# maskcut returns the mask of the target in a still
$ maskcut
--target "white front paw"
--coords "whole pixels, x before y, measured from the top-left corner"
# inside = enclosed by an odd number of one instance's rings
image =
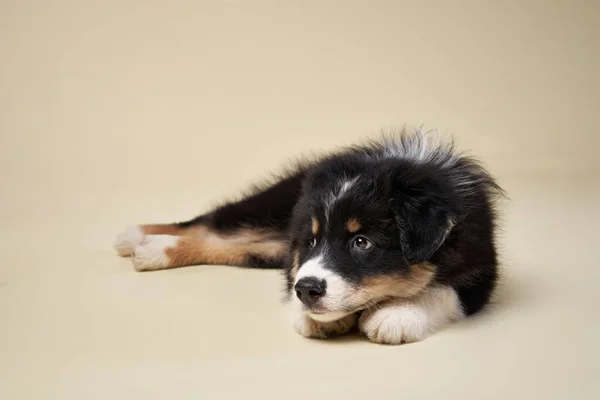
[[[144,237],[144,234],[142,230],[139,226],[132,226],[117,236],[116,240],[113,246],[120,256],[125,257],[131,256],[134,252],[135,248],[141,243]]]
[[[359,320],[359,328],[371,341],[383,344],[397,344],[414,342],[422,340],[429,334],[429,326],[427,314],[424,310],[411,304],[403,305],[392,305],[370,311],[364,311]]]
[[[344,334],[351,330],[357,324],[357,317],[354,313],[338,320],[330,322],[322,322],[316,321],[304,315],[299,316],[294,323],[294,330],[302,336],[312,338],[325,338],[337,336]]]
[[[313,320],[306,316],[302,315],[297,318],[293,326],[295,331],[301,335],[305,337],[314,338],[325,338],[327,337],[322,329],[319,328],[318,322]]]

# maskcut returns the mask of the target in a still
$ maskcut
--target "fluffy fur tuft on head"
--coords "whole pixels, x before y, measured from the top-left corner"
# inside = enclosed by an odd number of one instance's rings
[[[366,140],[365,144],[349,147],[354,151],[367,157],[382,159],[401,159],[413,162],[417,164],[426,164],[438,167],[440,171],[445,172],[445,176],[458,191],[462,191],[462,195],[466,197],[474,191],[485,189],[491,197],[505,196],[503,189],[498,185],[491,175],[479,161],[465,152],[456,150],[454,138],[449,134],[441,134],[436,130],[424,131],[422,127],[416,128],[409,128],[405,127],[399,131],[393,131],[382,132],[379,139]]]

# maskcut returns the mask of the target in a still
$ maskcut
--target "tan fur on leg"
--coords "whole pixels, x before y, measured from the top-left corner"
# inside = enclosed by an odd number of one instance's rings
[[[288,245],[275,233],[271,231],[242,230],[225,235],[215,233],[205,227],[199,227],[185,231],[187,236],[162,235],[147,235],[135,249],[133,256],[133,262],[136,270],[152,270],[204,264],[243,265],[249,257],[260,257],[264,259],[275,259],[284,257],[288,249]]]

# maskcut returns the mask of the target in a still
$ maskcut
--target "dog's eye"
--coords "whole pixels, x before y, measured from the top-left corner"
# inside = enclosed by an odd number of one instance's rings
[[[310,247],[315,247],[317,244],[317,240],[315,236],[310,236],[309,239],[309,243]]]
[[[353,247],[358,249],[361,250],[367,250],[373,247],[373,243],[366,238],[361,236],[357,236],[353,241]]]

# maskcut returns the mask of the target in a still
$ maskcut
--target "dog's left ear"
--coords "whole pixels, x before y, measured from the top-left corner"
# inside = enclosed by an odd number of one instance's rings
[[[454,221],[453,217],[444,205],[432,199],[420,199],[413,201],[415,199],[411,199],[402,204],[398,204],[395,208],[396,217],[401,237],[400,243],[406,259],[410,264],[418,263],[429,259],[443,244],[454,225]]]
[[[413,264],[428,260],[442,245],[451,231],[456,221],[456,211],[450,201],[443,194],[429,188],[411,189],[403,185],[400,189],[395,185],[392,201],[392,206],[400,233],[400,242],[405,257],[409,264]]]

